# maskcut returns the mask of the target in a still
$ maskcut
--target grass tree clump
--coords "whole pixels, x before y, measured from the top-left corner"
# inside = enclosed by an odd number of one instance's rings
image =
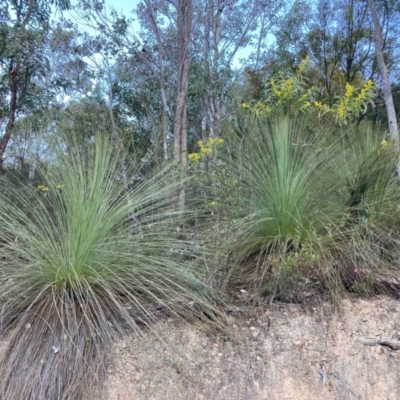
[[[154,310],[158,309],[170,315],[200,320],[218,314],[212,290],[204,284],[200,261],[202,248],[186,240],[179,229],[190,215],[189,211],[175,210],[176,194],[183,183],[173,178],[172,167],[157,171],[144,179],[138,179],[137,170],[104,138],[98,137],[90,150],[59,155],[46,181],[38,187],[17,188],[10,184],[2,189],[0,196],[0,224],[2,228],[0,241],[1,271],[0,279],[1,333],[9,335],[8,345],[0,362],[0,399],[86,399],[103,395],[103,387],[110,348],[115,337],[126,333],[127,329],[140,329],[144,325],[150,326],[154,319]],[[20,200],[17,207],[12,200],[16,195]]]
[[[346,248],[344,252],[344,257],[349,268],[347,281],[354,281],[351,275],[356,271],[367,282],[384,271],[390,274],[397,273],[400,248],[399,244],[400,237],[398,233],[400,224],[400,214],[399,210],[400,198],[400,189],[399,178],[396,173],[399,155],[395,145],[387,138],[386,133],[366,127],[361,132],[347,136],[342,142],[341,163],[348,199],[348,211],[344,234],[346,238]]]
[[[312,288],[319,291],[327,289],[335,296],[344,288],[364,291],[373,286],[374,277],[384,268],[397,268],[393,261],[399,258],[400,247],[397,232],[399,224],[399,182],[395,173],[399,155],[394,147],[381,133],[366,129],[356,133],[325,128],[311,133],[301,121],[282,117],[271,121],[250,121],[230,145],[231,157],[224,160],[230,164],[238,186],[234,210],[231,214],[237,217],[227,222],[225,252],[230,262],[224,288],[236,285],[243,287],[252,287],[257,295],[273,295],[285,300],[296,301],[312,294]]]
[[[331,263],[335,245],[334,236],[343,216],[344,201],[339,195],[338,184],[340,177],[337,166],[337,158],[336,145],[325,132],[310,134],[300,121],[282,118],[272,121],[251,121],[245,131],[240,132],[240,138],[236,139],[237,146],[232,159],[236,167],[231,169],[236,173],[240,188],[235,213],[238,217],[233,223],[232,235],[227,238],[227,251],[233,259],[233,267],[229,272],[229,279],[244,284],[254,284],[258,292],[265,293],[285,290],[282,286],[286,286],[299,275],[309,275],[311,265],[323,271],[326,263]]]

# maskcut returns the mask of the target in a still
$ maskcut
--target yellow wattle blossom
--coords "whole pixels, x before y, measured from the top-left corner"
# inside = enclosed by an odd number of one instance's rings
[[[346,102],[342,101],[341,101],[338,108],[337,112],[339,119],[343,120],[345,118],[346,114]]]
[[[314,106],[322,111],[329,112],[327,111],[331,111],[330,107],[328,105],[324,104],[319,101],[314,101]]]
[[[38,191],[39,190],[43,192],[49,192],[50,189],[48,187],[43,185],[39,185],[38,187]]]
[[[212,153],[216,145],[223,144],[224,140],[221,138],[216,138],[210,137],[203,140],[198,141],[197,144],[200,150],[198,153],[192,153],[188,155],[188,160],[193,161],[197,161],[201,160],[203,155],[205,156]]]
[[[282,83],[282,89],[281,93],[283,93],[283,96],[286,97],[291,97],[293,91],[294,83],[293,78],[289,78]]]
[[[346,91],[344,97],[348,99],[350,99],[351,98],[354,91],[354,87],[349,83],[347,81],[346,86]]]
[[[300,110],[307,109],[309,109],[311,107],[311,103],[308,101],[307,101],[301,105]]]
[[[201,147],[201,150],[200,148],[201,153],[206,154],[210,154],[212,151],[212,149],[208,147]]]
[[[191,161],[197,161],[201,159],[199,158],[201,158],[199,153],[192,153],[188,155],[188,159]]]
[[[307,55],[305,59],[300,63],[297,69],[296,76],[298,79],[302,77],[305,68],[306,68],[310,61],[310,56]]]
[[[365,101],[368,95],[371,94],[374,84],[372,80],[368,80],[363,86],[359,94],[355,100],[355,103],[357,107],[364,101]]]
[[[298,101],[300,104],[306,101],[306,103],[310,103],[310,101],[309,101],[311,98],[312,92],[314,88],[312,87],[311,87],[300,97]]]
[[[271,86],[273,90],[273,91],[278,98],[280,98],[282,95],[282,91],[279,90],[276,84],[274,79],[272,77],[270,80]]]

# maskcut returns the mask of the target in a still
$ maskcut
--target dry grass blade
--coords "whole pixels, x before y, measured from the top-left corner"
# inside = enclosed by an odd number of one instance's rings
[[[108,330],[100,325],[107,322],[99,320],[96,310],[88,299],[83,305],[76,299],[70,298],[66,292],[62,298],[50,294],[34,305],[22,316],[3,358],[9,362],[2,363],[0,372],[3,380],[0,393],[0,398],[13,400],[26,399],[71,399],[82,400],[91,398],[95,395],[102,396],[103,392],[107,365],[112,339],[110,335],[106,335]]]

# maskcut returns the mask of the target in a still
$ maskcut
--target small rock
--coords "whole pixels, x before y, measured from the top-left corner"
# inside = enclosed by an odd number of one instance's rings
[[[143,385],[140,385],[140,390],[141,392],[145,392],[147,390],[147,386],[145,384],[141,384]]]
[[[138,373],[137,375],[136,373],[135,380],[137,382],[139,382],[143,377],[143,373]]]

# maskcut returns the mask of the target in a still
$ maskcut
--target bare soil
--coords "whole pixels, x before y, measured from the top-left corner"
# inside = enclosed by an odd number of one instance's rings
[[[236,341],[225,337],[212,335],[197,327],[166,320],[158,323],[158,328],[164,333],[165,343],[150,334],[145,340],[134,336],[117,343],[114,349],[115,362],[109,368],[108,397],[113,400],[150,399],[158,400],[193,399],[231,400],[274,399],[280,400],[343,399],[371,400],[376,399],[400,400],[400,352],[381,345],[368,346],[359,342],[358,337],[377,339],[383,337],[400,340],[400,302],[384,295],[370,299],[353,299],[343,300],[341,312],[334,312],[328,304],[309,309],[299,305],[275,304],[255,308],[244,313],[229,317]]]
[[[379,339],[383,337],[393,340],[400,340],[400,301],[386,296],[379,296],[369,299],[344,299],[340,312],[334,311],[328,303],[314,308],[285,304],[273,304],[254,308],[229,317],[235,340],[221,335],[213,335],[198,327],[169,319],[158,322],[156,327],[162,334],[162,339],[150,334],[142,338],[132,335],[116,343],[112,354],[114,361],[109,366],[109,379],[107,383],[108,400],[139,400],[143,399],[162,400],[210,400],[290,400],[317,400],[344,399],[370,400],[381,399],[400,400],[400,351],[378,344],[370,346],[360,343],[359,339]],[[0,343],[1,353],[7,341],[3,339]]]

